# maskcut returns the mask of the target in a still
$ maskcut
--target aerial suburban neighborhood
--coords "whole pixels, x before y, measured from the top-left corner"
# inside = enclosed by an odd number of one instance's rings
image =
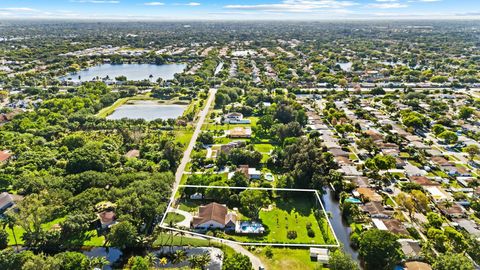
[[[304,22],[98,22],[0,20],[0,225],[0,269],[199,269],[226,270],[295,269],[369,270],[386,269],[427,270],[480,269],[480,23],[476,21],[417,21]]]

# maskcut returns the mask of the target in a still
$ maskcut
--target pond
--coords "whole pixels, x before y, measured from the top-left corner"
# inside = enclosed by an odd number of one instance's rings
[[[173,64],[165,64],[161,65],[147,64],[119,64],[121,65],[106,64],[95,66],[75,73],[60,77],[59,79],[77,82],[96,80],[101,80],[107,77],[111,80],[113,80],[117,77],[124,76],[129,80],[137,81],[144,80],[156,81],[159,77],[165,80],[172,80],[175,74],[183,72],[187,65],[182,63],[175,63]]]
[[[186,105],[168,105],[160,104],[155,101],[150,101],[145,100],[141,101],[135,101],[131,103],[125,104],[116,109],[113,113],[106,117],[109,120],[118,120],[123,118],[132,119],[143,119],[147,121],[151,121],[157,119],[167,120],[168,119],[175,119],[183,115],[184,112],[187,107]]]

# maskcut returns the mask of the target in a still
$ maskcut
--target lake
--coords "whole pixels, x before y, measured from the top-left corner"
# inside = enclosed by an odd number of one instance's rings
[[[126,76],[127,80],[131,80],[135,81],[146,80],[156,81],[159,77],[165,80],[172,80],[175,74],[183,72],[187,65],[182,63],[177,63],[173,64],[156,65],[152,64],[119,64],[121,65],[104,64],[92,67],[88,69],[82,70],[76,73],[60,77],[60,80],[67,80],[75,82],[88,81],[94,80],[98,77],[100,80],[108,76],[112,80],[120,76]],[[153,77],[149,78],[151,74]]]
[[[118,108],[111,114],[106,118],[109,120],[118,120],[123,118],[134,119],[143,119],[147,121],[151,121],[157,119],[167,120],[168,119],[175,119],[183,115],[183,113],[187,107],[186,105],[168,105],[160,104],[155,101],[148,101],[135,101],[130,104],[128,103],[123,105]]]

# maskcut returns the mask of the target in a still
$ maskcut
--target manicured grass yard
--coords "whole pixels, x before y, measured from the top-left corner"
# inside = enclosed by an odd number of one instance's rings
[[[255,144],[254,147],[255,150],[261,153],[269,153],[274,148],[273,145],[269,144]]]
[[[172,212],[168,213],[166,218],[165,219],[164,223],[166,224],[170,224],[170,222],[175,223],[173,224],[180,222],[184,220],[185,218],[184,216],[176,213],[170,213]]]
[[[268,234],[261,236],[232,236],[238,241],[247,242],[289,243],[310,244],[323,244],[334,243],[333,235],[326,220],[320,225],[314,215],[314,210],[321,205],[315,206],[316,199],[310,194],[306,195],[283,199],[279,197],[276,201],[276,207],[269,211],[260,211],[260,218],[263,225],[269,230]],[[288,239],[287,234],[288,231],[297,231],[297,238],[293,239]],[[311,227],[315,234],[314,238],[307,235],[307,224],[311,224]],[[322,231],[326,232],[327,236],[323,234]]]
[[[319,266],[318,262],[311,261],[309,251],[308,249],[277,248],[272,248],[273,257],[270,259],[265,256],[264,248],[259,250],[258,256],[263,263],[267,269],[273,269],[296,270],[304,270],[323,269],[321,268],[315,268]]]

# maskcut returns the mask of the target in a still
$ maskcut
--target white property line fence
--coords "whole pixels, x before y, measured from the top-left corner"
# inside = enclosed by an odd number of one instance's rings
[[[247,187],[239,187],[217,186],[188,185],[179,185],[178,188],[213,188],[224,189],[247,190],[281,191],[294,192],[310,192],[314,193],[316,198],[320,204],[324,215],[328,223],[330,229],[334,237],[336,244],[306,244],[298,243],[300,244],[288,243],[272,243],[250,242],[243,242],[235,241],[208,235],[194,232],[188,230],[184,230],[177,228],[170,227],[164,224],[165,219],[167,215],[171,208],[172,203],[175,199],[173,198],[169,203],[165,213],[160,223],[159,227],[169,230],[194,236],[214,240],[221,243],[227,243],[243,245],[248,246],[266,246],[289,247],[308,247],[331,248],[337,248],[341,246],[332,225],[328,217],[328,215],[325,209],[318,191],[313,189],[300,189],[278,188]]]

